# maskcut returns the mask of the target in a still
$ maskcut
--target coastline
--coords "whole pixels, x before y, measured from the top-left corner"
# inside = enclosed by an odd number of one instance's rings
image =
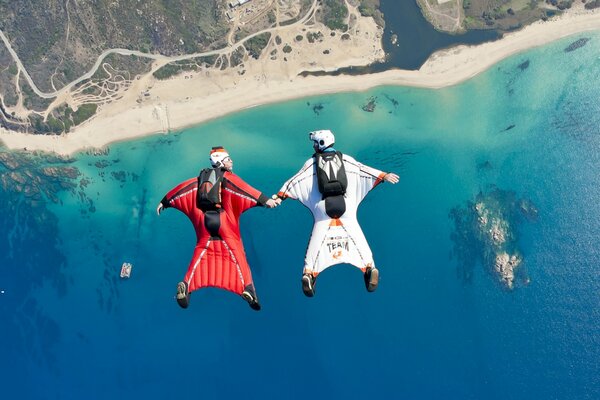
[[[0,140],[10,149],[38,150],[67,156],[91,148],[99,149],[110,143],[138,138],[167,131],[178,131],[238,111],[258,106],[318,95],[345,92],[358,92],[385,85],[409,86],[436,89],[455,85],[465,81],[485,71],[503,59],[532,48],[540,46],[571,35],[600,29],[600,12],[596,10],[584,10],[577,8],[545,22],[541,21],[529,25],[518,31],[507,34],[500,40],[475,46],[459,46],[434,53],[418,71],[394,70],[359,76],[297,76],[292,64],[289,69],[282,69],[279,63],[268,64],[259,60],[248,64],[244,75],[235,70],[205,71],[193,78],[185,74],[165,81],[154,81],[151,73],[136,82],[119,101],[109,104],[96,116],[67,134],[57,136],[16,133],[0,129]],[[363,64],[367,61],[371,62],[381,56],[379,49],[370,49],[363,43],[361,50],[369,55],[345,53],[337,58],[338,67]],[[138,92],[149,85],[152,89],[152,99],[141,103],[136,102]],[[308,66],[297,63],[296,67],[317,69],[325,67],[312,64]]]

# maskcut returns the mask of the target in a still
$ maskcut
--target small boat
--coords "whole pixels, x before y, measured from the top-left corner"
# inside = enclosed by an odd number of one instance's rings
[[[132,268],[132,264],[125,262],[122,265],[120,273],[120,277],[124,279],[130,277]]]

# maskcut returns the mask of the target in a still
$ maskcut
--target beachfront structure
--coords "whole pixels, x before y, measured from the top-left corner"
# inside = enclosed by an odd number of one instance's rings
[[[232,0],[234,1],[230,1],[229,6],[232,8],[236,8],[234,7],[240,6],[252,0]]]

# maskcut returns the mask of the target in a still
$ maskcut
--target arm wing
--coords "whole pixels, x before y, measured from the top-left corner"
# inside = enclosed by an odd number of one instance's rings
[[[165,195],[161,201],[164,208],[168,208],[170,207],[175,208],[184,213],[190,218],[196,207],[197,178],[191,178],[181,183],[172,189]]]
[[[264,206],[268,199],[269,198],[259,191],[245,182],[238,176],[230,172],[226,172],[224,176],[225,179],[222,190],[227,193],[222,193],[224,199],[226,197],[230,199],[230,204],[233,212],[237,215],[239,215],[248,209],[258,205]]]
[[[358,181],[356,186],[357,194],[359,202],[375,187],[381,183],[386,173],[382,171],[363,164],[357,161],[352,157],[344,154],[343,157],[345,163],[351,167],[348,170],[358,174]]]
[[[307,160],[301,169],[287,181],[283,185],[277,195],[283,199],[290,198],[298,200],[305,204],[310,197],[313,188],[315,171],[314,166],[314,158]]]

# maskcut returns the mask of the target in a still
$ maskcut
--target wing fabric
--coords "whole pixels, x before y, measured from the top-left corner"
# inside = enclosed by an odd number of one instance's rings
[[[354,176],[353,194],[357,205],[363,200],[370,191],[383,181],[385,173],[381,171],[363,164],[357,161],[352,157],[345,154],[344,153],[343,158],[347,174]],[[347,190],[351,190],[350,186]]]
[[[259,191],[246,183],[238,176],[228,171],[223,175],[225,179],[222,192],[223,200],[223,207],[227,209],[237,220],[241,214],[250,208],[259,205],[264,205],[268,199],[268,198]]]
[[[286,181],[278,193],[278,196],[282,198],[290,198],[298,200],[310,209],[321,197],[316,180],[316,173],[315,169],[314,158],[309,158],[305,163],[299,172]]]
[[[237,294],[241,294],[247,284],[253,283],[250,270],[243,253],[239,254],[239,248],[233,248],[227,244],[225,240],[214,240],[208,239],[205,244],[196,246],[193,256],[184,279],[188,284],[190,292],[205,287],[215,287],[227,290]]]

